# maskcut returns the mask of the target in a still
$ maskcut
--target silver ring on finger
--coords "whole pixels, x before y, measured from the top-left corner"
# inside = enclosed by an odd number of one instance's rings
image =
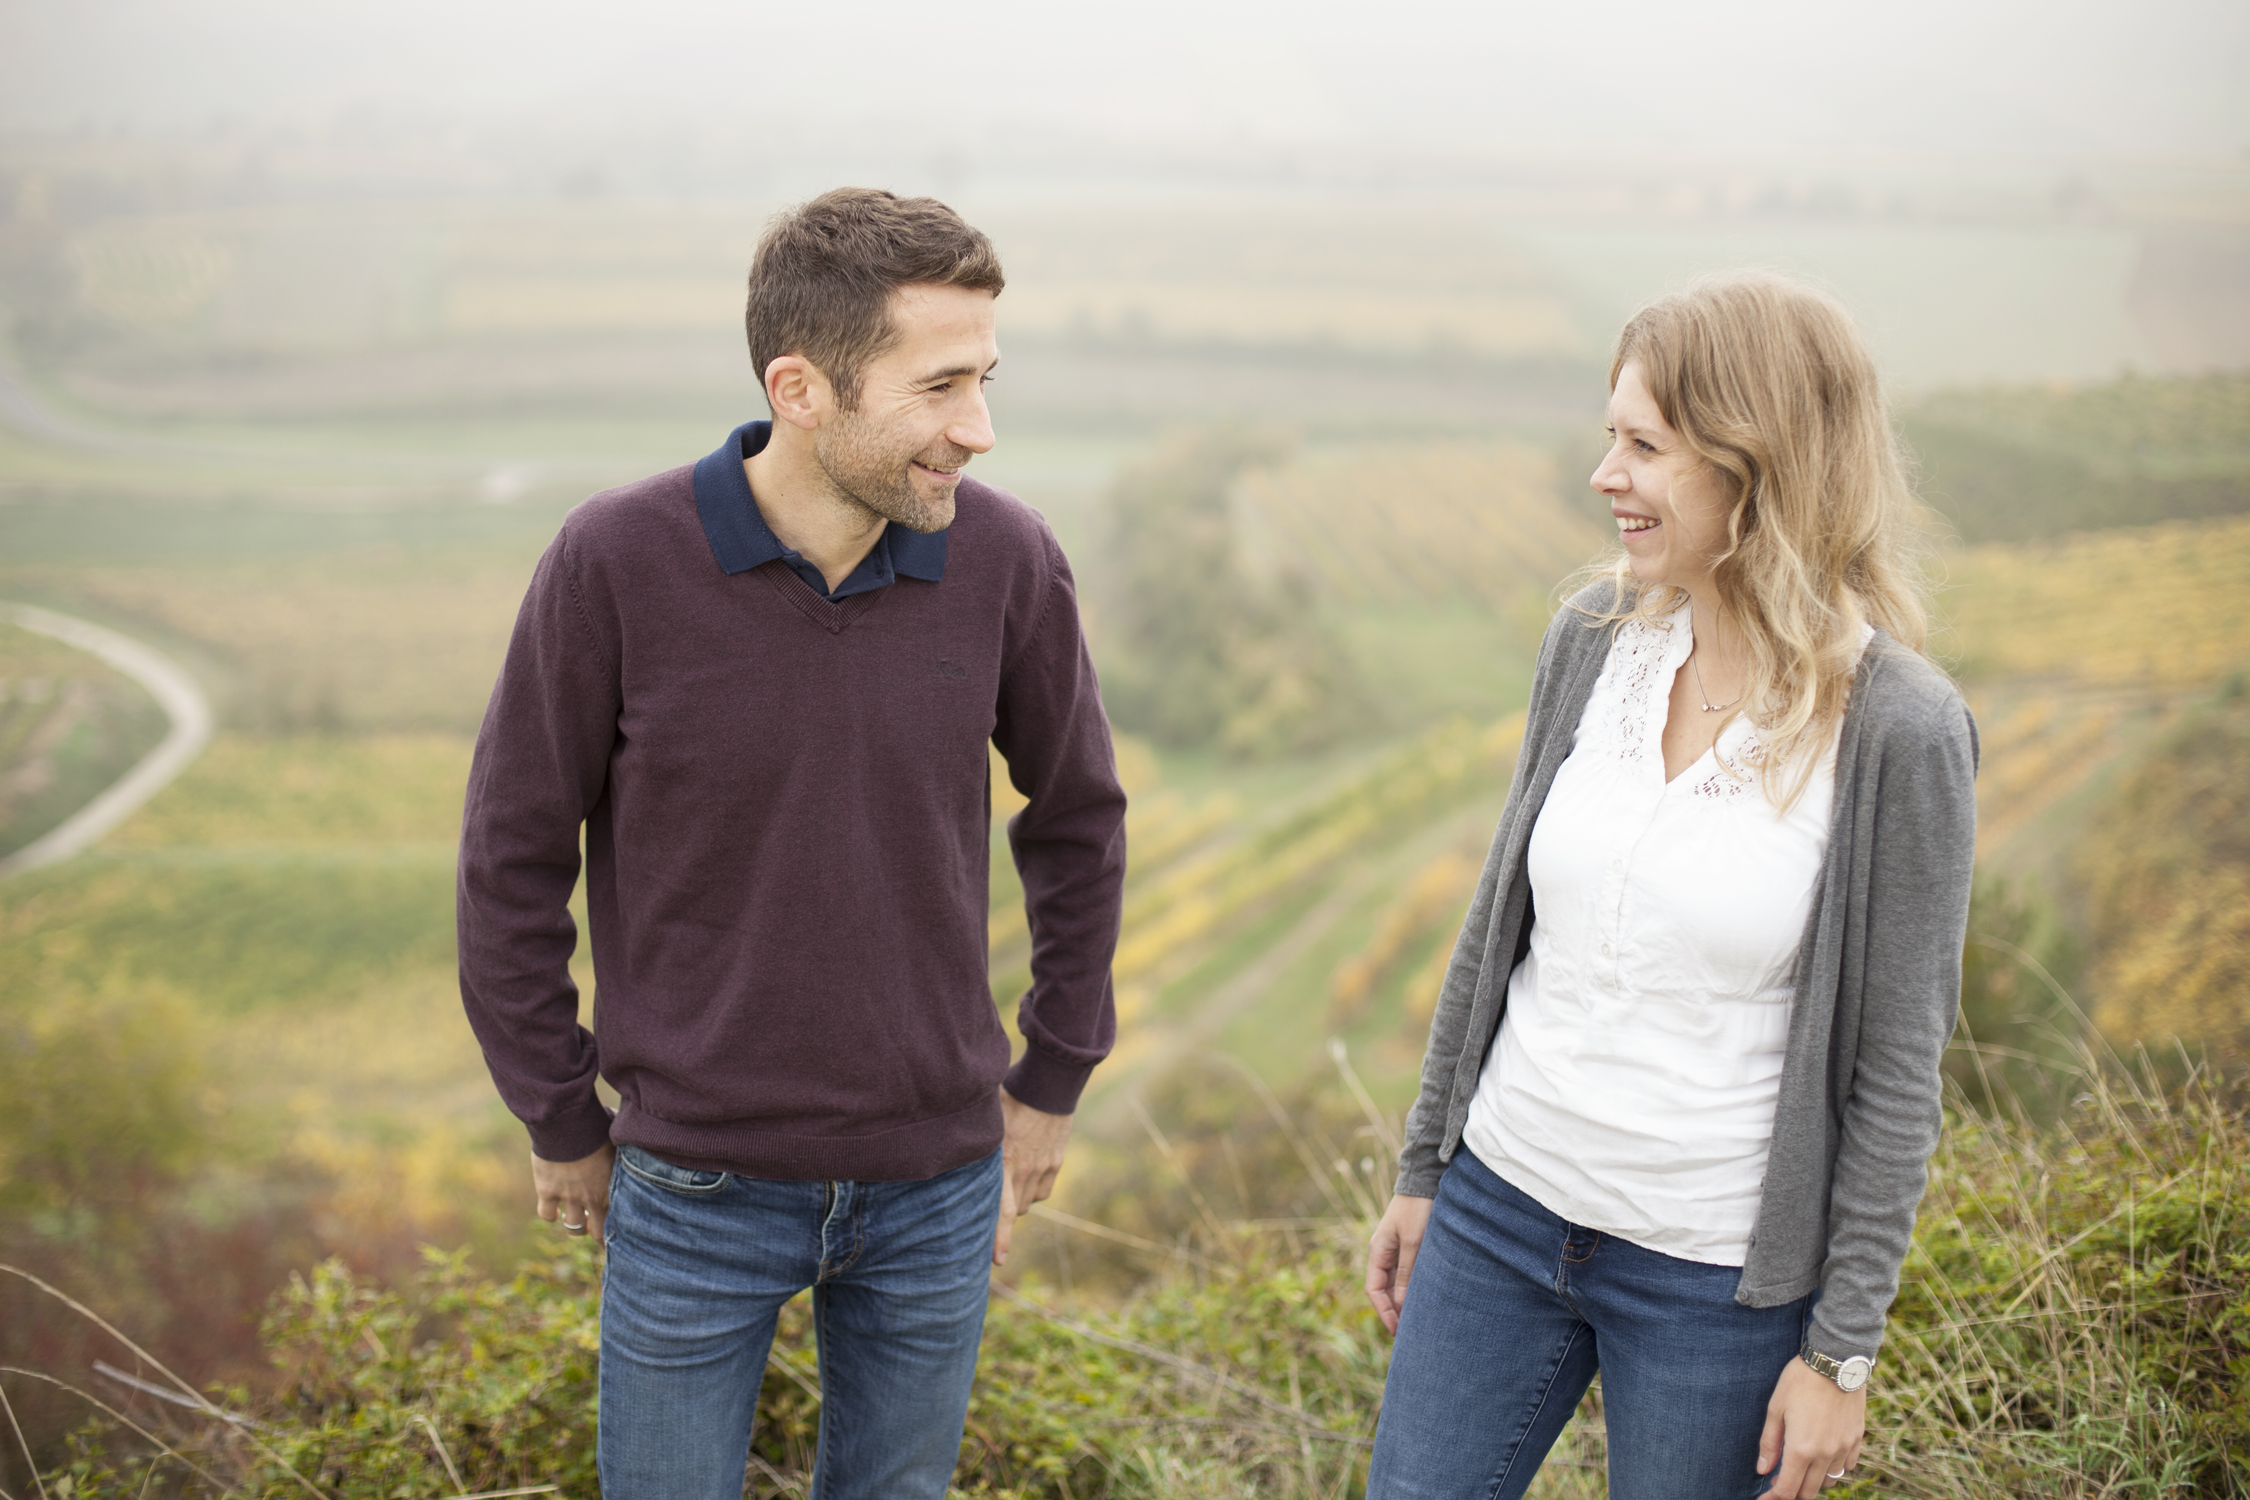
[[[1832,1480],[1836,1480],[1844,1478],[1849,1471],[1849,1467],[1847,1464],[1846,1468],[1835,1472],[1826,1474],[1826,1478]]]
[[[579,1234],[585,1233],[588,1225],[583,1221],[576,1224],[571,1224],[566,1221],[561,1225],[568,1233]]]

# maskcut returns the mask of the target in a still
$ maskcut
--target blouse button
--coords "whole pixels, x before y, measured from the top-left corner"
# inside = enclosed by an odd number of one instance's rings
[[[1613,957],[1611,944],[1605,942],[1600,947],[1600,954],[1605,959]]]

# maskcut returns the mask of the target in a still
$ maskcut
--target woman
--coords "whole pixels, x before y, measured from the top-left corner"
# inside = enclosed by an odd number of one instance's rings
[[[1813,1495],[1850,1473],[1863,1438],[1866,1386],[1940,1126],[1939,1060],[1954,1021],[1973,852],[1975,728],[1957,692],[1920,654],[1926,619],[1908,558],[1912,507],[1873,366],[1845,312],[1822,293],[1773,275],[1714,279],[1649,306],[1625,327],[1611,368],[1613,445],[1591,479],[1616,516],[1623,556],[1559,614],[1545,637],[1513,788],[1446,976],[1392,1201],[1371,1244],[1367,1292],[1397,1337],[1371,1469],[1369,1497],[1518,1497],[1599,1369],[1614,1500]]]

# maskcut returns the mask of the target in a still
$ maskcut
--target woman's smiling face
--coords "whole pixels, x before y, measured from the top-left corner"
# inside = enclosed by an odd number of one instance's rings
[[[1591,478],[1592,486],[1609,501],[1633,575],[1642,583],[1696,590],[1709,581],[1713,560],[1726,546],[1725,513],[1709,470],[1662,417],[1637,362],[1628,362],[1620,369],[1608,407],[1612,445]]]

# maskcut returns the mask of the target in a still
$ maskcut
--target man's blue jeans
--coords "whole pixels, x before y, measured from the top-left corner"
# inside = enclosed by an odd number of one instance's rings
[[[1733,1300],[1741,1271],[1670,1257],[1562,1220],[1499,1177],[1463,1148],[1442,1176],[1429,1227],[1414,1265],[1387,1380],[1367,1493],[1370,1500],[1513,1500],[1523,1494],[1597,1371],[1602,1375],[1611,1500],[1735,1500],[1760,1494],[1767,1482],[1754,1471],[1767,1404],[1785,1367],[1800,1349],[1811,1298],[1768,1309],[1743,1308]]]
[[[941,1500],[956,1465],[989,1291],[990,1257],[1001,1197],[1001,1153],[923,1182],[764,1181],[679,1168],[625,1145],[612,1177],[601,1320],[598,1463],[605,1500],[740,1500],[756,1404],[779,1309],[793,1294],[812,1287],[822,1395],[813,1500]]]

